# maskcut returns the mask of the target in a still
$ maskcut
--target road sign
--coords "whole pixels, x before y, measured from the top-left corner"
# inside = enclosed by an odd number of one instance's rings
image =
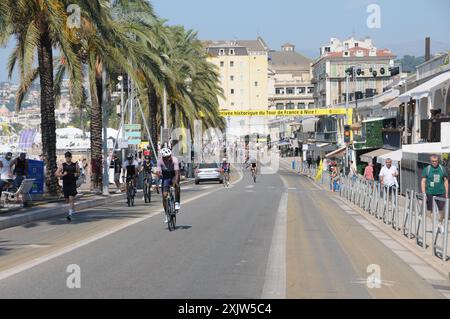
[[[137,145],[141,143],[141,125],[139,124],[126,124],[124,125],[125,135],[126,139],[127,137],[128,145]]]
[[[128,148],[128,139],[126,138],[119,138],[118,141],[118,147],[119,149]]]

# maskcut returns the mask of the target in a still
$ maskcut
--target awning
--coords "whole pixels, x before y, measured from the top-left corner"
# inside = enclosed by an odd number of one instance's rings
[[[346,151],[346,147],[341,147],[343,148],[340,148],[336,150],[325,155],[325,158],[329,158],[341,156],[345,155],[344,152]]]
[[[400,106],[403,102],[399,101],[398,98],[395,98],[390,101],[384,106],[383,105],[383,109],[387,109],[396,108]]]
[[[367,153],[360,156],[360,160],[364,162],[368,163],[372,162],[373,158],[381,156],[388,153],[392,152],[392,150],[384,149],[385,148],[381,148]]]
[[[450,82],[450,71],[449,71],[435,77],[428,81],[418,86],[411,90],[406,92],[398,97],[398,100],[402,102],[407,102],[411,99],[419,100],[419,99],[428,97],[431,93],[431,92],[436,90],[449,84]]]
[[[402,151],[400,148],[399,150],[393,151],[377,157],[377,162],[383,165],[385,165],[386,159],[389,158],[392,160],[393,164],[397,167],[399,167],[399,162],[401,161],[402,157]]]

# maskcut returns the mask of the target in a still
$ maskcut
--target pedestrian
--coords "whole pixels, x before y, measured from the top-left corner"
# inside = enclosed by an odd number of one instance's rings
[[[65,158],[66,162],[61,165],[58,169],[56,173],[56,177],[61,178],[63,182],[63,189],[64,197],[69,205],[69,209],[67,217],[68,222],[72,220],[72,216],[75,212],[74,208],[75,202],[75,197],[77,194],[77,179],[80,175],[80,169],[77,162],[72,162],[72,156],[71,152],[65,152]]]
[[[426,194],[427,202],[427,210],[430,215],[433,208],[433,196],[447,199],[449,194],[448,179],[448,173],[445,168],[445,167],[439,164],[439,156],[433,153],[430,157],[431,166],[429,165],[423,169],[422,174],[421,188],[421,192]],[[437,201],[437,205],[439,210],[439,230],[443,233],[443,223],[445,216],[444,212],[445,202],[441,201]]]
[[[11,169],[12,165],[11,166],[12,158],[12,153],[8,151],[5,155],[4,159],[0,160],[0,199],[1,197],[2,192],[7,185],[10,185],[13,179],[13,173]]]
[[[310,169],[312,164],[312,159],[311,155],[308,155],[307,158],[308,169]]]
[[[321,158],[320,156],[317,156],[316,161],[316,166],[319,167],[320,166]]]
[[[353,160],[350,160],[349,175],[349,176],[353,182],[355,182],[357,178],[358,174],[357,175],[357,170],[356,165],[355,165]]]
[[[364,177],[366,180],[373,181],[374,179],[373,163],[369,163],[368,166],[365,167],[364,173]]]
[[[13,186],[17,189],[19,188],[22,182],[26,177],[28,170],[28,160],[26,157],[26,153],[20,153],[19,157],[15,158],[11,163],[11,167],[15,167],[12,170],[15,177],[14,181],[13,182]]]
[[[121,188],[120,179],[121,172],[122,166],[122,162],[119,158],[116,153],[113,155],[113,159],[110,166],[114,168],[114,182],[118,190],[118,192],[122,192]]]
[[[380,182],[383,186],[388,188],[387,190],[388,194],[390,190],[393,187],[398,187],[397,175],[398,176],[399,175],[398,170],[395,166],[392,165],[392,159],[388,158],[386,159],[386,163],[381,169],[379,174],[379,178]]]

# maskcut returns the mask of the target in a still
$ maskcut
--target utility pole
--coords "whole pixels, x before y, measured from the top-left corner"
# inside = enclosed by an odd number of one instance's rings
[[[349,123],[348,115],[349,99],[349,75],[347,71],[346,72],[346,102],[345,106],[346,110],[346,117],[345,115],[346,121],[346,125],[350,124]],[[345,156],[344,166],[345,165],[344,169],[344,173],[345,175],[347,174],[348,160],[349,151],[348,148],[348,143],[345,143],[346,147]]]

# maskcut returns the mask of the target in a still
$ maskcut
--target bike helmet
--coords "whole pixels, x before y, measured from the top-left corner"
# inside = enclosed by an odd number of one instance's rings
[[[163,148],[161,151],[162,158],[163,157],[168,157],[172,155],[172,153],[170,149],[168,148]]]
[[[223,162],[227,162],[227,158],[223,158]]]
[[[128,160],[132,160],[133,159],[133,155],[129,154],[127,157]]]

